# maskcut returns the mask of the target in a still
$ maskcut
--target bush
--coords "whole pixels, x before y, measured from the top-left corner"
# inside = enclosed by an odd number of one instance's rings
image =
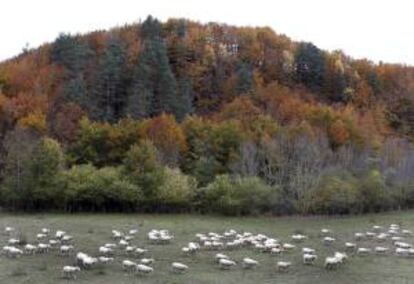
[[[206,211],[211,211],[227,215],[241,215],[266,212],[274,210],[273,205],[277,203],[278,197],[277,192],[271,187],[265,184],[263,181],[256,177],[245,177],[232,179],[227,175],[216,176],[215,180],[206,187],[202,189],[203,207]]]
[[[364,210],[370,212],[375,211],[379,211],[390,207],[391,201],[391,196],[387,192],[385,183],[383,178],[381,174],[378,170],[372,170],[362,177],[360,182],[359,189],[364,206]]]
[[[327,175],[323,177],[318,189],[313,192],[311,199],[311,212],[320,214],[322,213],[333,214],[359,213],[363,204],[361,204],[361,195],[357,186],[358,181],[348,173],[341,173],[343,174]]]
[[[69,170],[62,173],[61,181],[65,194],[65,198],[66,210],[75,211],[82,211],[111,210],[122,211],[131,209],[137,206],[142,200],[142,191],[138,186],[130,182],[122,173],[121,168],[117,167],[108,167],[97,169],[91,165],[74,166]]]
[[[174,169],[166,168],[165,173],[165,178],[163,184],[159,187],[158,192],[158,198],[160,203],[165,207],[176,210],[180,208],[183,209],[190,208],[195,193],[196,185],[196,180],[189,176],[182,174],[179,169]]]

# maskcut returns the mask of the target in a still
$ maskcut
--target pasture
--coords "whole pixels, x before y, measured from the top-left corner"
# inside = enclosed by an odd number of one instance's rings
[[[130,244],[148,249],[147,257],[156,259],[152,265],[154,272],[148,275],[140,275],[128,274],[122,270],[121,262],[125,259],[136,260],[120,249],[115,250],[115,261],[110,264],[80,271],[76,280],[67,280],[62,277],[62,266],[75,264],[75,253],[67,257],[60,256],[53,250],[45,254],[25,255],[15,258],[0,257],[0,283],[94,283],[226,283],[323,283],[414,283],[414,258],[396,256],[391,240],[380,244],[373,240],[355,241],[354,233],[371,231],[373,225],[382,225],[386,230],[391,223],[398,223],[402,228],[414,231],[414,211],[347,217],[228,217],[203,216],[195,215],[166,215],[80,214],[74,215],[52,214],[28,214],[20,215],[0,214],[0,231],[7,226],[12,226],[30,243],[36,244],[36,235],[44,227],[50,228],[52,234],[59,229],[65,231],[74,237],[75,252],[81,251],[98,257],[98,247],[106,243],[113,242],[111,230],[115,229],[123,231],[138,228],[139,232]],[[310,237],[292,251],[276,255],[260,252],[250,247],[219,251],[201,250],[194,255],[186,256],[180,250],[191,241],[196,241],[195,234],[213,232],[221,233],[232,228],[238,232],[260,233],[279,239],[283,242],[293,243],[290,235],[299,233]],[[328,271],[324,268],[325,257],[331,255],[336,251],[345,251],[344,243],[348,241],[356,242],[359,247],[373,248],[378,245],[390,247],[390,252],[384,255],[371,254],[367,256],[361,256],[348,252],[349,261],[336,270]],[[149,243],[147,234],[152,229],[167,229],[175,236],[171,244],[157,245]],[[218,251],[224,253],[237,262],[237,266],[229,270],[220,270],[213,258]],[[314,265],[303,265],[301,247],[315,248],[318,258]],[[330,228],[336,241],[330,246],[324,245],[320,234],[321,228]],[[182,262],[190,267],[186,274],[172,274],[169,266],[175,261]],[[242,269],[241,261],[245,256],[260,261],[259,266],[251,270]],[[276,263],[281,260],[293,262],[288,272],[277,272]],[[2,246],[6,245],[9,237],[1,233],[0,240]],[[403,238],[406,243],[414,243],[414,235]]]

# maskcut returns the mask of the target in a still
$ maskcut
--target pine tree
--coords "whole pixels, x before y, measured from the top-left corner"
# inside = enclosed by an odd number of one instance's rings
[[[120,40],[116,38],[113,38],[108,41],[103,55],[100,59],[97,77],[95,82],[96,87],[94,96],[95,102],[95,107],[93,115],[100,120],[113,122],[120,118],[123,114],[123,110],[126,103],[126,59],[125,48]]]

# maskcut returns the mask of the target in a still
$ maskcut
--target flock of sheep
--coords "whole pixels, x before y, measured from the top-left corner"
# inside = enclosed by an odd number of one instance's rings
[[[55,250],[60,256],[67,257],[74,256],[75,262],[62,268],[63,277],[74,280],[79,271],[92,269],[98,265],[104,265],[114,262],[119,251],[128,258],[118,260],[123,270],[127,273],[132,273],[144,275],[152,273],[155,269],[151,266],[156,260],[145,256],[149,254],[148,249],[133,245],[135,236],[139,233],[137,229],[131,229],[127,233],[116,230],[112,230],[111,242],[106,243],[98,247],[96,256],[92,256],[80,251],[76,251],[73,237],[64,231],[58,230],[53,233],[47,228],[43,228],[36,236],[36,244],[30,244],[16,237],[16,229],[7,226],[3,232],[9,237],[8,242],[2,249],[2,254],[10,258],[20,257],[24,255],[45,254]],[[198,254],[205,250],[216,251],[214,261],[218,268],[225,270],[231,269],[239,265],[244,269],[252,269],[260,265],[259,261],[249,257],[244,257],[241,261],[237,261],[228,256],[232,251],[242,248],[250,248],[261,252],[279,256],[283,260],[283,255],[299,249],[298,247],[309,237],[302,234],[295,234],[291,236],[291,243],[287,242],[261,234],[255,234],[248,232],[241,233],[231,229],[220,234],[215,232],[203,233],[197,233],[193,239],[185,247],[181,248],[181,253],[186,256]],[[325,258],[324,267],[328,270],[337,269],[348,260],[348,254],[354,254],[360,256],[372,254],[386,254],[394,251],[395,255],[405,257],[414,257],[414,247],[405,240],[413,234],[410,230],[402,229],[398,224],[392,224],[387,228],[380,226],[373,226],[370,231],[355,233],[353,239],[343,244],[343,250]],[[174,239],[173,234],[167,230],[154,230],[147,233],[148,241],[154,245],[169,245]],[[301,246],[301,252],[304,265],[314,265],[318,257],[315,249],[308,247]],[[324,228],[320,231],[319,237],[325,246],[329,246],[337,242],[331,230]],[[180,262],[172,262],[170,268],[172,273],[185,273],[190,269],[188,265]],[[290,261],[278,260],[275,268],[280,272],[287,272],[292,265]],[[361,247],[362,241],[371,243],[370,247]]]

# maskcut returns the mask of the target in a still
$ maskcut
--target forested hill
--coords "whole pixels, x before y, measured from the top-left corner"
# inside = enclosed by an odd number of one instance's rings
[[[296,42],[267,28],[237,27],[214,23],[204,24],[181,19],[172,19],[162,23],[149,16],[144,22],[82,35],[62,34],[52,43],[30,50],[0,64],[0,93],[1,183],[2,205],[15,208],[32,209],[47,207],[71,210],[137,210],[162,210],[175,210],[180,208],[242,213],[251,210],[279,212],[340,212],[379,210],[411,205],[414,200],[413,180],[414,160],[412,141],[414,134],[414,68],[352,59],[341,51],[327,52],[310,43]],[[261,188],[269,204],[252,205],[250,187]],[[164,175],[181,186],[162,183]],[[219,204],[206,207],[206,200],[216,200]]]

